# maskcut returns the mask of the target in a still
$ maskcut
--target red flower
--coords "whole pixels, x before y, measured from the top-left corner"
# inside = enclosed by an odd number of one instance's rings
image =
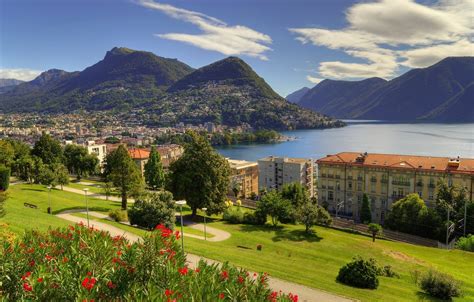
[[[166,289],[165,292],[165,296],[168,297],[172,295],[173,293],[173,291],[168,289]]]
[[[31,276],[31,272],[26,272],[25,275],[22,276],[22,280],[26,280],[27,278]]]
[[[122,251],[118,250],[120,251],[117,251],[117,255],[119,256],[122,255]]]
[[[222,279],[227,280],[229,276],[227,271],[223,271],[221,274]]]
[[[277,301],[278,293],[279,292],[274,291],[268,296],[268,300],[272,302],[276,302]]]
[[[199,273],[201,270],[198,268],[196,268],[195,271],[197,273]]]
[[[298,302],[298,295],[295,295],[291,293],[289,293],[289,297],[292,302]]]
[[[114,285],[112,281],[108,281],[107,286],[111,289],[113,289],[117,287],[117,286],[115,283]]]
[[[43,277],[42,279],[41,277],[37,279],[38,284],[39,283],[42,283],[43,281]]]
[[[29,292],[33,290],[32,286],[27,283],[24,283],[23,286],[24,290]]]
[[[35,261],[33,260],[32,259],[29,263],[30,267],[33,267],[35,265]]]
[[[179,272],[182,276],[187,275],[188,271],[188,268],[187,267],[183,267],[183,268],[178,269]]]
[[[224,299],[225,298],[225,294],[224,293],[220,293],[218,296],[219,299]]]
[[[96,282],[96,279],[94,278],[89,278],[87,277],[83,280],[82,285],[85,289],[86,289],[90,291],[94,286]]]
[[[92,276],[92,272],[87,272],[87,276]]]
[[[175,234],[176,239],[180,239],[180,232],[178,231],[176,231]]]
[[[66,257],[63,258],[63,263],[67,263],[69,259]]]
[[[238,276],[238,283],[242,284],[244,282],[244,278],[240,276]]]
[[[51,255],[46,255],[45,258],[46,260],[50,261],[55,257],[49,256]]]

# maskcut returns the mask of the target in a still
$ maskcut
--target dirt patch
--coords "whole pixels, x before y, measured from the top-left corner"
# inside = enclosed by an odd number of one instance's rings
[[[390,250],[392,251],[384,251],[384,254],[388,255],[393,258],[401,261],[413,263],[421,265],[425,265],[425,262],[416,258],[405,254],[401,252]]]

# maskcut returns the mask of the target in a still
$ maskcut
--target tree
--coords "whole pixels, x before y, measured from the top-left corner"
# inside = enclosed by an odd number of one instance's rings
[[[276,190],[272,190],[263,196],[261,200],[257,204],[257,212],[267,215],[271,216],[272,223],[275,227],[279,222],[284,221],[291,215],[292,211],[291,205],[289,201],[282,198],[280,194]]]
[[[296,183],[291,183],[283,186],[281,193],[281,196],[285,199],[289,200],[292,204],[295,209],[296,209],[305,204],[309,201],[310,198],[307,189],[298,182],[294,182]]]
[[[199,208],[206,207],[208,215],[221,212],[225,209],[225,201],[229,184],[230,167],[227,161],[213,149],[207,140],[193,132],[189,132],[190,137],[192,138],[191,142],[185,145],[185,149],[183,155],[177,160],[171,164],[168,186],[169,190],[173,193],[176,199],[185,199],[192,210],[193,217]]]
[[[159,192],[149,193],[137,199],[130,209],[128,211],[129,220],[131,225],[136,225],[150,229],[154,229],[157,225],[162,224],[171,229],[174,229],[175,213],[175,206],[172,193],[165,191],[161,191]]]
[[[62,164],[57,164],[53,169],[56,175],[56,180],[57,184],[61,186],[61,190],[63,190],[63,186],[69,184],[69,173],[67,168]]]
[[[0,191],[5,191],[8,189],[9,185],[9,180],[11,171],[10,168],[2,165],[0,165]]]
[[[0,165],[10,166],[13,162],[15,153],[14,154],[14,149],[12,145],[8,141],[4,140],[0,140]]]
[[[165,183],[165,176],[162,163],[160,154],[157,151],[155,147],[151,148],[150,156],[148,161],[144,167],[144,173],[145,181],[148,186],[154,190],[164,187]]]
[[[122,200],[122,209],[127,210],[127,199],[129,195],[135,194],[141,190],[143,186],[143,180],[140,171],[130,156],[125,146],[120,145],[117,149],[107,155],[106,160],[106,176],[120,192]]]
[[[34,167],[35,163],[32,157],[28,156],[25,156],[18,159],[15,165],[16,165],[17,176],[22,180],[30,183],[34,182]]]
[[[380,233],[382,231],[382,227],[379,224],[375,223],[371,223],[368,225],[368,229],[372,234],[372,238],[374,243],[375,241],[376,235]]]
[[[70,173],[76,174],[78,181],[83,177],[96,172],[99,162],[98,157],[94,154],[88,154],[87,148],[77,145],[71,145],[73,144],[65,146],[64,154],[65,164]]]
[[[368,197],[365,193],[363,196],[363,200],[360,215],[360,221],[365,224],[367,224],[371,222],[372,220],[372,216],[370,207]]]
[[[231,185],[231,189],[233,193],[235,198],[237,198],[239,193],[241,190],[241,183],[235,179],[232,179]]]
[[[50,164],[62,162],[63,152],[60,143],[49,135],[43,132],[43,133],[39,140],[35,144],[32,150],[32,154],[40,158],[44,164]]]
[[[297,209],[296,214],[297,220],[305,226],[305,231],[310,234],[311,230],[311,226],[318,225],[328,226],[332,224],[332,219],[328,211],[326,211],[323,207],[318,205],[318,204],[308,200],[308,201],[304,203],[301,207]]]
[[[39,180],[38,178],[39,183],[43,185],[55,187],[58,184],[57,179],[58,181],[57,176],[55,172],[51,166],[49,165],[43,165],[43,167],[40,172],[39,175]]]
[[[109,200],[109,196],[111,195],[113,188],[113,184],[111,182],[107,181],[106,181],[103,186],[104,193],[106,197],[106,200]]]

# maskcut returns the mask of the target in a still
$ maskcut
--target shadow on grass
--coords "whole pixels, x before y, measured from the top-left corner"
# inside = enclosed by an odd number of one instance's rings
[[[64,208],[57,210],[53,210],[53,213],[54,215],[59,214],[66,211],[86,211],[86,208],[81,206],[75,206],[77,207],[72,207]],[[110,211],[110,208],[100,207],[89,207],[89,211],[106,212]]]
[[[28,188],[23,188],[20,190],[25,191],[29,191],[42,192],[46,192],[46,189],[42,189]]]
[[[423,292],[418,291],[416,294],[417,298],[417,301],[428,301],[432,302],[443,301],[452,301],[452,299],[447,300],[443,300],[438,298],[433,297]]]
[[[271,241],[277,242],[285,240],[300,242],[304,241],[311,242],[318,242],[324,238],[318,236],[315,232],[307,233],[303,230],[290,230],[281,225],[276,226],[268,225],[242,225],[240,229],[243,232],[265,232],[269,234],[269,235],[274,234]]]

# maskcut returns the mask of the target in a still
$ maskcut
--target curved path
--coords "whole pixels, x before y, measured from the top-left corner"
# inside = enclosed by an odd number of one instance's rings
[[[269,277],[269,284],[272,289],[276,291],[291,292],[297,294],[299,297],[299,301],[310,301],[333,302],[346,302],[355,301],[350,299],[305,286],[286,281],[272,277]],[[133,242],[139,241],[141,237],[105,223],[99,222],[94,220],[91,224],[94,228],[109,232],[111,236],[122,236]],[[195,267],[202,258],[209,263],[219,263],[221,262],[191,254],[186,254],[188,263],[191,268]],[[56,214],[57,217],[76,223],[82,223],[87,224],[86,218],[77,217],[67,213]],[[92,216],[96,216],[96,214],[106,216],[100,213],[88,212]]]

